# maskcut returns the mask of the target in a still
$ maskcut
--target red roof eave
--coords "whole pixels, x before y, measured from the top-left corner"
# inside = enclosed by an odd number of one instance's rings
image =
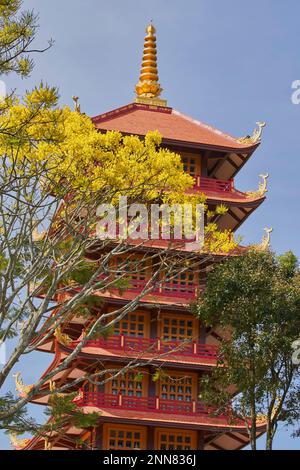
[[[231,136],[201,122],[184,115],[171,108],[145,105],[137,103],[130,104],[103,114],[92,117],[92,120],[99,131],[104,132],[111,130],[118,130],[124,135],[136,135],[143,138],[149,130],[157,130],[163,135],[163,144],[195,149],[203,149],[217,150],[227,152],[235,152],[252,153],[257,147],[259,143],[248,145],[243,144]]]

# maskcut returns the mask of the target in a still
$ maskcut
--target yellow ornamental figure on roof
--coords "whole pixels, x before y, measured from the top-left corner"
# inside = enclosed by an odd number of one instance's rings
[[[146,27],[146,34],[144,42],[144,49],[141,70],[139,80],[135,88],[137,97],[135,101],[155,104],[162,106],[166,106],[166,101],[164,100],[157,99],[163,91],[159,83],[158,78],[157,60],[155,28],[152,23]]]

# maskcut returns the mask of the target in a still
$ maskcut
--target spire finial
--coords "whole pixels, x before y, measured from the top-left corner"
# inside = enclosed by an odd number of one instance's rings
[[[159,98],[162,89],[159,83],[157,64],[156,39],[156,30],[151,20],[146,29],[146,35],[144,41],[144,47],[142,63],[139,80],[135,88],[136,92],[136,102],[149,104],[163,106],[167,105],[166,101]]]

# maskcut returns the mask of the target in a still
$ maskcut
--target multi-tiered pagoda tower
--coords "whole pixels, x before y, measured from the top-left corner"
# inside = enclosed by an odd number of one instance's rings
[[[128,314],[115,328],[113,335],[87,342],[76,360],[71,366],[54,377],[57,387],[79,377],[100,364],[108,368],[118,368],[142,353],[148,350],[144,357],[154,360],[143,369],[140,380],[135,380],[135,371],[130,371],[97,387],[87,384],[78,389],[77,403],[88,411],[99,411],[99,422],[97,427],[89,430],[77,429],[70,426],[64,436],[54,435],[46,441],[41,438],[34,438],[26,445],[25,449],[75,449],[79,438],[82,443],[80,448],[111,449],[238,450],[249,443],[245,426],[241,420],[232,421],[226,416],[213,416],[199,401],[199,377],[216,366],[219,343],[222,333],[219,329],[207,331],[190,312],[189,304],[196,297],[200,281],[197,272],[187,271],[171,284],[164,284],[144,297],[141,307]],[[100,133],[115,129],[126,135],[134,134],[143,138],[149,130],[157,130],[163,137],[163,145],[181,155],[185,169],[195,180],[194,191],[204,193],[207,199],[207,205],[212,211],[218,204],[226,204],[228,212],[219,215],[216,221],[220,229],[230,229],[235,232],[246,219],[265,199],[266,181],[265,175],[258,191],[245,193],[235,189],[234,178],[259,145],[263,123],[259,123],[252,136],[237,139],[199,121],[191,118],[168,106],[166,101],[160,98],[161,88],[158,80],[155,29],[152,24],[147,27],[141,73],[136,89],[136,98],[133,103],[94,117],[93,122]],[[38,350],[54,353],[54,359],[47,372],[59,364],[72,350],[85,327],[84,320],[73,318],[64,329],[64,334],[72,337],[72,342],[65,341],[61,335],[47,339]],[[102,312],[108,312],[128,302],[144,288],[147,278],[143,272],[135,276],[134,282],[122,294],[116,289],[110,289],[102,295]],[[154,369],[162,365],[167,373],[155,381],[151,380]],[[49,398],[46,394],[35,399],[35,403],[46,404]],[[182,349],[175,349],[184,340],[188,344]],[[258,432],[264,432],[263,422],[258,428]],[[163,358],[159,358],[160,351],[164,352]],[[166,346],[171,352],[166,355]]]

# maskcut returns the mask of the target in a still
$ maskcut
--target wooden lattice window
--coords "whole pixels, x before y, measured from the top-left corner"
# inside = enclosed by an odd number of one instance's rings
[[[119,449],[126,450],[141,450],[146,449],[146,429],[142,427],[135,426],[109,425],[104,425],[103,440],[103,448],[106,450],[115,450]]]
[[[107,383],[107,393],[115,395],[121,395],[129,397],[135,397],[140,398],[146,396],[148,391],[148,376],[144,373],[137,370],[133,372],[128,372],[124,374],[114,378]]]
[[[166,275],[165,278],[166,280],[164,284],[164,289],[168,291],[186,292],[187,290],[191,290],[195,289],[195,286],[197,277],[195,272],[187,270],[183,272],[175,275],[171,273]]]
[[[178,341],[191,340],[197,338],[198,333],[197,324],[196,320],[192,316],[186,315],[163,314],[161,318],[160,323],[160,338],[165,341]]]
[[[155,446],[156,450],[196,450],[196,432],[194,431],[175,430],[157,429],[156,432],[156,436],[155,440],[156,444]]]
[[[158,393],[159,397],[163,400],[173,400],[186,402],[190,402],[196,399],[197,393],[196,387],[197,385],[197,378],[195,374],[182,374],[174,372],[170,372],[169,374],[161,378],[158,382]]]
[[[184,171],[195,177],[196,176],[200,174],[200,157],[192,156],[182,156],[182,161],[184,169]]]
[[[137,280],[138,281],[144,281],[149,278],[151,272],[151,268],[145,259],[141,257],[133,256],[118,256],[115,261],[115,271],[116,269],[115,277],[123,279],[130,279],[133,281]]]
[[[133,312],[127,314],[124,318],[117,323],[114,328],[114,335],[122,335],[136,337],[140,337],[149,338],[149,319],[147,314],[143,312]]]

